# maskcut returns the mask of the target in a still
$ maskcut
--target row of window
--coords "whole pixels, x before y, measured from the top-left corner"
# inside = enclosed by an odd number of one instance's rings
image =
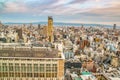
[[[3,72],[10,71],[10,72],[13,71],[17,72],[21,71],[22,72],[27,72],[25,71],[30,72],[34,72],[32,71],[37,72],[42,72],[46,71],[47,72],[52,72],[50,71],[55,72],[57,72],[57,64],[46,64],[46,67],[45,64],[37,64],[31,65],[33,64],[29,64],[25,65],[27,64],[22,64],[20,65],[17,63],[16,62],[14,67],[12,63],[9,63],[8,67],[7,64],[8,63],[2,63],[2,65],[0,67],[0,72],[3,71]]]
[[[16,73],[6,72],[2,72],[4,73],[0,73],[0,77],[57,77],[57,73]]]

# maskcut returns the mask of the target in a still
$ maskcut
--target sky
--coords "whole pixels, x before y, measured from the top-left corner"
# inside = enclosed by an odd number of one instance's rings
[[[120,0],[0,0],[0,21],[3,22],[41,22],[47,22],[47,20],[48,16],[52,16],[55,23],[56,22],[61,22],[74,23],[78,23],[103,24],[107,24],[111,25],[116,24],[120,26]]]

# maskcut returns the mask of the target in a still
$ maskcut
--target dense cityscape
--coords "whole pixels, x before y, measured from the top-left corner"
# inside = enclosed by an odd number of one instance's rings
[[[0,80],[120,80],[120,0],[0,0]]]
[[[48,24],[46,25],[40,25],[42,24],[35,25],[31,23],[32,24],[21,24],[17,25],[17,24],[8,25],[4,24],[1,21],[0,26],[0,80],[120,80],[120,29],[116,29],[116,24],[114,24],[112,28],[106,28],[101,26],[91,27],[86,27],[83,25],[81,25],[77,27],[72,26],[60,27],[55,27],[54,24],[52,16],[48,16]]]

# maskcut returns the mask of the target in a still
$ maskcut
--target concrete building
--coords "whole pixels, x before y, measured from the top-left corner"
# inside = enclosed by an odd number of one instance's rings
[[[14,47],[12,45],[8,45],[6,46],[2,44],[0,47],[0,80],[64,80],[64,55],[62,53],[55,49],[51,49],[44,47],[29,47],[21,46],[23,47],[18,46]]]
[[[82,63],[82,67],[87,69],[89,71],[96,71],[96,70],[95,66],[94,61],[90,60],[88,61],[86,61]]]
[[[111,65],[115,67],[118,67],[119,65],[119,61],[118,57],[113,56],[111,61]]]
[[[113,29],[116,29],[116,24],[114,24],[113,27]]]
[[[19,39],[23,39],[22,32],[22,28],[18,29],[16,31],[18,34]]]

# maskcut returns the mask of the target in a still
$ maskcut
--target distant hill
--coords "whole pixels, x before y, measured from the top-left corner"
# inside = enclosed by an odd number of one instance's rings
[[[106,27],[111,27],[109,28],[113,27],[113,25],[109,25],[97,24],[89,24],[75,23],[68,23],[58,22],[54,22],[54,25],[57,26],[77,26],[78,27],[83,25],[84,26],[91,27],[89,26],[93,27],[97,26]],[[8,24],[31,24],[29,23],[20,23],[10,22],[6,22],[8,23],[3,23],[7,25]],[[36,24],[47,25],[47,22],[32,22],[32,24]]]

